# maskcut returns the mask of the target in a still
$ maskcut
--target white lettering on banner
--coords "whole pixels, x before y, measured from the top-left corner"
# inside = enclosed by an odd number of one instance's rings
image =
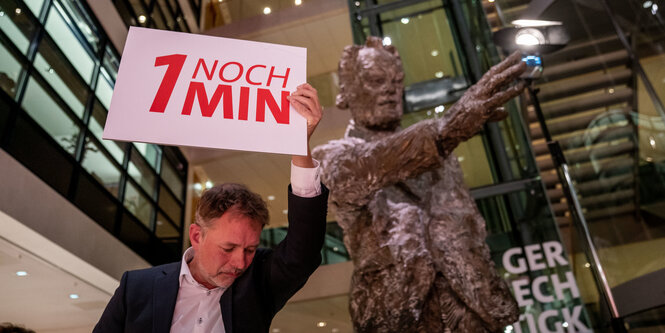
[[[527,276],[519,276],[510,283],[518,305],[522,308],[526,307],[531,308],[535,301],[543,305],[566,300],[565,290],[569,291],[571,298],[579,298],[580,294],[572,272],[568,270],[563,273],[565,277],[560,277],[558,273],[537,276],[532,280]],[[502,257],[502,262],[505,269],[512,274],[522,274],[528,272],[536,272],[545,269],[568,265],[568,262],[564,256],[562,244],[557,241],[549,241],[544,243],[527,245],[523,248],[517,247],[507,250]],[[529,333],[565,333],[585,333],[592,332],[581,319],[582,311],[582,305],[576,305],[572,309],[565,307],[557,309],[550,306],[546,310],[534,317],[534,313],[524,313],[520,316],[519,321],[513,324],[514,332],[523,333],[522,323],[525,323]]]

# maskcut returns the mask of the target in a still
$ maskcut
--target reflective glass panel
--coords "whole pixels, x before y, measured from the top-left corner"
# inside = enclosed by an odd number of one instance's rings
[[[0,86],[9,96],[14,97],[16,92],[16,85],[18,81],[19,76],[23,68],[20,64],[8,50],[3,46],[5,45],[0,44]]]
[[[181,222],[181,217],[182,207],[168,191],[163,187],[160,187],[159,200],[159,205],[175,223],[179,226]]]
[[[138,157],[137,151],[133,148],[130,160],[128,170],[129,175],[146,191],[149,195],[154,196],[155,186],[155,177],[154,172],[146,163],[139,155]]]
[[[180,234],[176,227],[165,217],[160,213],[158,213],[157,217],[155,233],[157,237],[162,238],[173,238],[180,237]]]
[[[116,197],[118,194],[118,188],[121,174],[119,169],[115,166],[94,142],[88,138],[86,140],[86,145],[83,154],[82,166],[101,184],[111,193]]]
[[[44,2],[44,0],[23,0],[23,1],[33,13],[35,17],[39,17],[41,9],[42,9]]]
[[[180,201],[183,201],[182,195],[183,189],[183,181],[179,175],[167,160],[165,157],[162,161],[161,176],[164,181],[169,187]]]
[[[78,136],[80,132],[80,128],[76,124],[63,110],[45,90],[31,77],[28,83],[23,101],[22,106],[31,117],[44,129],[70,154],[74,154]]]
[[[59,52],[50,52],[55,50],[47,46],[45,42],[40,47],[40,52],[36,56],[34,64],[35,68],[41,75],[51,86],[78,117],[82,117],[84,111],[87,93],[87,87],[71,69],[68,62],[64,59],[58,57]]]
[[[158,146],[153,144],[149,144],[137,142],[133,143],[133,144],[138,151],[143,155],[151,166],[156,169],[159,163],[161,156],[161,148]]]
[[[26,53],[29,46],[29,42],[33,37],[36,30],[36,27],[34,23],[24,11],[23,7],[16,1],[8,0],[0,2],[0,28],[21,52]]]
[[[393,45],[398,49],[404,68],[406,68],[404,81],[405,85],[423,81],[460,76],[463,75],[462,69],[448,19],[444,10],[441,6],[441,1],[430,1],[381,14],[384,43]]]
[[[138,190],[132,182],[128,181],[125,189],[124,206],[135,216],[147,227],[152,230],[150,224],[151,216],[153,209],[151,202]]]
[[[104,67],[100,67],[100,73],[98,78],[97,85],[95,93],[97,97],[107,110],[110,109],[110,104],[113,91],[114,85],[109,75]]]
[[[79,36],[83,38],[95,53],[99,50],[99,33],[95,24],[82,6],[81,1],[65,0],[61,0],[62,6],[56,5],[55,9],[62,10],[67,14],[68,19],[72,21],[72,28],[76,30]]]
[[[123,160],[125,143],[102,139],[103,132],[103,128],[105,124],[106,120],[107,112],[99,102],[95,101],[89,125],[89,129],[92,134],[98,139],[118,163],[122,164]]]
[[[90,51],[82,44],[87,42],[82,40],[72,31],[73,27],[64,19],[60,10],[51,10],[45,26],[47,31],[53,40],[83,78],[88,82],[92,77],[92,72],[94,68],[94,63]],[[56,1],[56,8],[58,7]]]

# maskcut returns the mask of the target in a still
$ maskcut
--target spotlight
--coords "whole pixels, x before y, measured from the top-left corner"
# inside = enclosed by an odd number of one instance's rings
[[[390,37],[388,36],[387,36],[383,38],[383,45],[387,46],[392,44],[392,41]]]

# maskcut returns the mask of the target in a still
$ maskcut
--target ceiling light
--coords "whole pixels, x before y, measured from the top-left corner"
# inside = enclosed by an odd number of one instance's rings
[[[47,72],[51,74],[52,74],[54,73],[54,69],[52,67],[48,67],[50,68],[47,68]]]
[[[647,158],[646,156],[645,160],[648,162],[652,162],[653,160],[653,158],[648,156]]]
[[[337,328],[332,328],[331,332],[334,333],[338,333],[339,331],[339,329]]]
[[[388,46],[386,45],[391,45],[392,43],[391,37],[387,36],[383,38],[383,45]]]
[[[590,266],[590,262],[589,264],[588,262],[583,265],[587,268],[591,267]]]
[[[16,274],[17,276],[22,277],[26,276],[29,274],[25,271],[17,271]]]
[[[360,2],[358,1],[356,1],[355,4],[356,7],[360,7]]]
[[[195,191],[201,191],[203,187],[202,184],[197,182],[193,184],[193,187]]]
[[[407,17],[401,19],[401,23],[406,24],[410,23],[409,22],[409,18],[405,18]]]
[[[2,17],[6,14],[5,13],[4,11],[0,11],[0,17]]]
[[[319,327],[324,327],[328,324],[326,322],[322,321],[320,322],[318,322],[317,325]]]
[[[656,15],[657,11],[658,13],[658,8],[659,8],[657,4],[653,4],[651,8],[652,8],[651,11],[652,15]]]
[[[426,116],[431,116],[432,114],[431,110],[428,110],[426,114],[428,115]]]
[[[545,39],[543,33],[536,29],[529,28],[525,28],[518,31],[515,37],[515,43],[518,45],[529,46],[540,45],[545,43]]]
[[[649,142],[652,148],[655,149],[656,145],[656,142],[653,136],[649,136]]]
[[[140,15],[138,18],[139,23],[145,23],[146,21],[146,16],[144,15]]]
[[[333,247],[333,249],[331,249],[335,252],[338,252],[339,251],[338,247]]]
[[[156,223],[159,227],[160,226],[164,224],[163,223],[161,220],[157,220]]]
[[[445,106],[444,105],[440,105],[436,107],[435,106],[435,111],[436,113],[440,113],[444,111],[445,110]]]
[[[566,328],[570,325],[566,322],[563,322],[562,325],[562,327]]]
[[[438,56],[439,52],[438,50],[432,50],[431,53],[431,55],[435,57],[436,56]]]
[[[16,14],[19,15],[21,14],[22,10],[20,8],[16,8],[15,11]]]
[[[294,2],[296,6],[298,6],[302,4],[302,0],[295,0],[295,2]]]
[[[555,21],[539,20],[521,19],[519,20],[515,20],[511,22],[514,25],[520,27],[534,27],[555,26],[562,25],[562,21]]]
[[[279,333],[280,331],[280,329],[278,328],[273,328],[272,331],[274,333]]]
[[[79,299],[79,295],[77,294],[70,294],[69,297],[71,299]]]
[[[488,2],[492,3],[496,0],[488,0]]]
[[[507,333],[512,332],[513,328],[513,326],[511,325],[507,325],[509,326],[505,327],[504,333]]]
[[[218,0],[219,3],[223,2],[223,0]]]
[[[440,78],[442,78],[444,75],[445,74],[441,71],[439,71],[435,73],[435,77]]]
[[[649,0],[647,2],[646,0],[643,4],[643,8],[647,9],[648,8],[652,6],[653,2]]]
[[[213,187],[214,186],[213,181],[212,183],[209,179],[208,181],[206,181],[205,185],[206,189],[209,189]]]
[[[288,211],[289,210],[285,209],[281,212],[284,214],[288,214]]]
[[[271,9],[270,7],[266,7],[263,9],[263,13],[266,15],[270,14],[271,13]]]
[[[273,195],[268,195],[267,198],[270,202],[271,201],[275,200],[275,196]]]

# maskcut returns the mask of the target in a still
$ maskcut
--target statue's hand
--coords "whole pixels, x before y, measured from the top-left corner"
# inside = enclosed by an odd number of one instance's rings
[[[525,82],[521,81],[511,87],[509,85],[526,70],[526,64],[521,61],[521,56],[519,52],[515,52],[500,63],[494,66],[474,85],[468,89],[462,97],[446,114],[445,118],[449,124],[445,127],[449,130],[461,131],[467,139],[479,132],[487,121],[497,121],[505,119],[508,115],[502,106],[511,99],[521,93],[525,86]]]

